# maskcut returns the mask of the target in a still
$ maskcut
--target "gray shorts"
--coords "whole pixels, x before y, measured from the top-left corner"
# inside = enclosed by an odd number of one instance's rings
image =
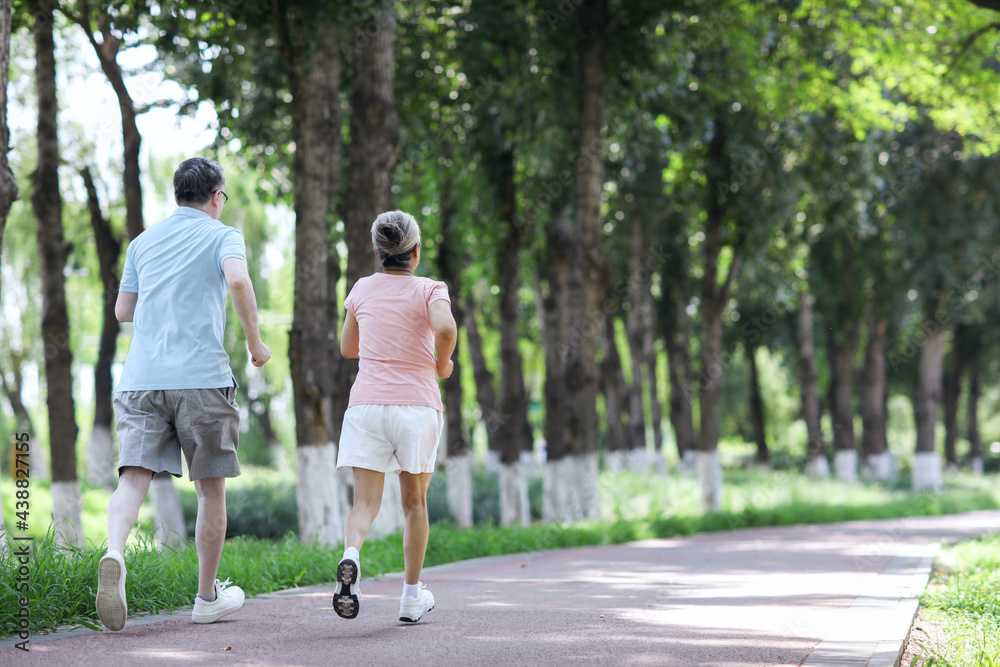
[[[236,477],[241,473],[237,454],[240,416],[236,399],[236,386],[226,388],[125,391],[114,394],[114,402],[119,442],[119,475],[124,467],[140,467],[156,473],[165,471],[177,477],[182,475],[181,450],[187,460],[190,480],[218,477]]]

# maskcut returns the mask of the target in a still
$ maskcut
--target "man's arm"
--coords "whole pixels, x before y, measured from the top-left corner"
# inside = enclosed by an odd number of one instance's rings
[[[262,367],[271,357],[271,351],[261,340],[258,327],[257,306],[252,283],[247,268],[246,260],[235,257],[230,257],[223,260],[223,269],[225,278],[229,287],[233,303],[242,325],[247,341],[248,348],[251,355],[251,363],[256,367]]]
[[[134,292],[119,291],[115,306],[115,316],[119,322],[133,322],[134,314],[138,299],[138,294]]]
[[[451,358],[457,343],[457,325],[451,310],[451,304],[446,300],[440,299],[430,303],[429,312],[431,326],[435,333],[435,343],[437,370],[440,378],[449,378],[453,370],[453,362]]]

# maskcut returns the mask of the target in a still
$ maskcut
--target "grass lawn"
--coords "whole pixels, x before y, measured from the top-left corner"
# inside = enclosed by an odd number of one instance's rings
[[[912,640],[908,653],[914,656],[902,664],[909,665],[970,665],[993,666],[1000,665],[1000,535],[992,535],[983,538],[962,542],[946,550],[939,560],[928,591],[921,597],[921,609],[917,624],[928,629]]]
[[[426,566],[470,558],[575,546],[621,543],[637,539],[680,535],[757,526],[832,522],[846,520],[942,514],[1000,507],[1000,498],[993,479],[960,474],[948,478],[946,491],[939,494],[913,494],[903,486],[813,479],[790,472],[727,471],[722,513],[701,514],[697,480],[680,475],[664,476],[628,472],[602,473],[599,481],[602,511],[601,520],[567,525],[496,526],[488,523],[464,530],[443,521],[433,525]],[[83,549],[58,548],[45,539],[46,507],[51,508],[45,483],[34,482],[31,487],[31,532],[37,539],[28,577],[32,634],[67,625],[97,626],[93,605],[97,562],[103,553],[106,489],[85,488],[83,525],[90,545]],[[228,540],[219,572],[253,595],[291,587],[331,582],[342,548],[303,544],[291,534],[273,540],[241,536]],[[197,558],[192,542],[177,550],[157,550],[149,539],[149,511],[144,509],[144,528],[134,532],[129,544],[127,590],[131,613],[155,613],[191,605],[196,584]],[[271,471],[251,471],[230,485],[231,493],[261,498],[263,506],[286,502],[288,478]],[[403,570],[400,534],[365,543],[365,576],[373,576]],[[9,557],[0,560],[0,627],[9,632],[17,609],[17,566]],[[7,524],[13,526],[12,485],[7,479],[0,481]],[[288,520],[286,515],[278,515],[278,527]],[[178,487],[187,493],[188,482],[178,482]],[[261,509],[247,506],[238,511],[255,512]],[[263,495],[263,489],[271,489],[275,495]]]

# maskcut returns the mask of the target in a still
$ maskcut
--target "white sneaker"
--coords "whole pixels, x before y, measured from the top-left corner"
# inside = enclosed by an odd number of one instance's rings
[[[106,553],[99,562],[98,583],[96,598],[96,608],[100,621],[108,630],[117,631],[124,627],[127,615],[126,584],[127,573],[122,555],[118,551]]]
[[[345,558],[339,562],[337,569],[337,581],[334,593],[332,606],[338,615],[346,619],[353,619],[358,615],[362,598],[360,591],[360,565],[356,560]]]
[[[212,623],[238,610],[243,606],[245,598],[244,591],[239,587],[231,584],[229,578],[224,582],[220,582],[216,578],[214,586],[216,597],[214,601],[208,602],[199,597],[196,598],[192,614],[192,622],[202,624]]]
[[[435,605],[435,600],[433,595],[426,587],[423,583],[419,583],[420,590],[418,599],[406,596],[401,597],[399,616],[400,621],[410,622],[414,623],[420,620],[425,613],[433,609]]]

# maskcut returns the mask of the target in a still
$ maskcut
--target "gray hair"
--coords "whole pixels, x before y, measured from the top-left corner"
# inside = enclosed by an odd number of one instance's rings
[[[420,241],[420,232],[418,224],[413,216],[403,211],[395,210],[380,214],[373,223],[371,230],[373,247],[383,268],[407,267],[413,250]]]
[[[200,157],[186,160],[179,165],[173,176],[173,180],[175,199],[179,205],[189,204],[206,205],[215,192],[224,188],[225,182],[222,167],[215,161]]]

